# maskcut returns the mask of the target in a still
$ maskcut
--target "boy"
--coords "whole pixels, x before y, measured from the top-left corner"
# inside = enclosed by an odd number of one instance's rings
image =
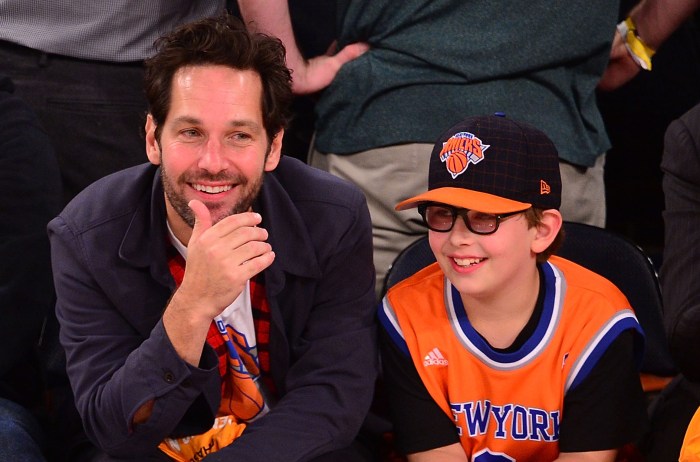
[[[429,242],[437,261],[388,291],[381,306],[383,367],[398,447],[413,461],[489,461],[614,460],[618,448],[637,439],[645,428],[646,418],[644,399],[634,358],[641,345],[641,329],[624,295],[609,281],[573,263],[552,255],[563,237],[560,211],[561,184],[557,151],[545,134],[531,126],[499,116],[470,117],[443,133],[431,153],[428,191],[397,204],[397,211],[416,207],[429,229]]]

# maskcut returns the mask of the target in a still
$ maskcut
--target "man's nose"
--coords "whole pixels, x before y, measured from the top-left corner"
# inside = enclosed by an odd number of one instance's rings
[[[199,167],[212,173],[220,172],[226,168],[226,160],[223,149],[222,143],[215,139],[209,139],[205,145],[203,154],[200,159],[199,163]]]

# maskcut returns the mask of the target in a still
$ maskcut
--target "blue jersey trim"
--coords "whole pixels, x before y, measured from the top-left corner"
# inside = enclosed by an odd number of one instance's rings
[[[644,335],[640,325],[631,310],[626,310],[621,313],[621,317],[613,319],[612,324],[605,327],[607,330],[603,334],[584,354],[581,365],[576,366],[576,369],[573,374],[567,381],[566,392],[574,389],[584,381],[595,367],[600,359],[610,346],[619,336],[623,332],[630,329],[635,331],[643,339]],[[635,342],[635,354],[636,358],[641,356],[643,349],[636,347],[641,342]]]
[[[509,353],[504,353],[496,351],[478,334],[469,321],[458,290],[446,279],[446,291],[449,290],[449,297],[446,292],[446,305],[448,309],[448,315],[453,319],[456,333],[466,347],[493,367],[500,369],[511,369],[520,366],[529,360],[529,356],[543,350],[550,340],[557,325],[561,312],[561,300],[563,296],[561,275],[548,263],[542,265],[542,273],[544,277],[544,290],[542,314],[533,333],[517,351]]]
[[[396,315],[387,298],[384,297],[378,308],[378,318],[381,325],[389,335],[393,342],[406,356],[411,357],[410,352],[397,319]]]

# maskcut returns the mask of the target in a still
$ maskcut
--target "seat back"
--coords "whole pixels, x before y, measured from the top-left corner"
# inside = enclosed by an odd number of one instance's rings
[[[645,348],[641,371],[647,373],[665,377],[673,376],[678,372],[670,353],[663,324],[662,313],[663,308],[660,285],[657,272],[652,262],[642,249],[625,237],[609,230],[580,223],[564,222],[564,228],[566,235],[562,246],[557,254],[581,265],[603,276],[615,284],[625,295],[633,308],[646,337]]]
[[[427,236],[423,236],[405,248],[395,259],[386,275],[382,292],[383,295],[394,285],[412,275],[421,269],[435,262],[436,258],[430,248]]]
[[[662,301],[659,281],[654,265],[642,249],[623,236],[605,229],[579,223],[565,222],[564,227],[566,235],[562,246],[557,254],[581,265],[605,277],[615,284],[627,297],[645,333],[646,340],[641,372],[666,377],[674,376],[677,372],[669,351],[662,318]],[[427,236],[419,239],[410,245],[398,255],[386,276],[383,294],[392,286],[426,266],[436,261],[428,243]]]

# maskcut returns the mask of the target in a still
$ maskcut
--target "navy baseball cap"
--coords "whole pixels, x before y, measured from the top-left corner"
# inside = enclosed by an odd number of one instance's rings
[[[513,120],[497,113],[496,115],[469,117],[447,130],[440,136],[433,149],[430,161],[428,191],[403,201],[396,205],[396,210],[405,210],[426,202],[436,202],[486,213],[498,214],[522,211],[532,207],[543,209],[559,209],[561,201],[561,182],[558,153],[553,143],[543,132],[529,124]]]

